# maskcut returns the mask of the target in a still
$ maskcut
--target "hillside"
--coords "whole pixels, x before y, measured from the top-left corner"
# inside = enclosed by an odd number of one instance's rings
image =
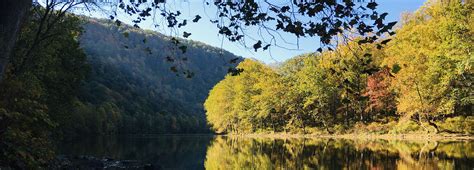
[[[179,133],[208,132],[203,106],[204,101],[207,97],[209,90],[227,74],[227,70],[236,66],[237,62],[232,64],[231,59],[240,58],[226,51],[195,41],[181,40],[178,46],[173,44],[171,38],[156,32],[142,30],[125,25],[118,26],[114,23],[98,20],[90,20],[83,26],[84,32],[80,39],[81,45],[87,56],[91,71],[86,80],[81,93],[80,100],[87,105],[92,105],[98,107],[107,106],[104,114],[98,116],[104,116],[104,122],[101,127],[91,127],[101,129],[102,133],[115,133],[116,128],[121,133]],[[186,46],[186,53],[178,47],[182,45]]]

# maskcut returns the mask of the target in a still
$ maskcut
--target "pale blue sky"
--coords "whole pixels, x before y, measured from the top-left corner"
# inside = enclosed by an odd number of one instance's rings
[[[277,47],[272,47],[271,50],[254,52],[253,49],[245,48],[240,44],[227,41],[218,35],[218,30],[215,25],[209,22],[210,18],[215,17],[215,9],[204,5],[203,0],[179,0],[177,1],[168,1],[169,6],[181,11],[183,18],[190,19],[194,18],[195,15],[199,15],[203,17],[199,23],[188,22],[188,24],[185,28],[177,31],[182,33],[184,31],[192,33],[189,39],[200,41],[213,46],[222,47],[226,50],[240,56],[258,59],[266,63],[281,62],[300,54],[314,52],[319,46],[319,42],[317,38],[299,38],[299,47],[293,44],[286,44],[281,40],[277,40],[280,45],[291,49],[285,49]],[[403,12],[412,12],[422,6],[425,1],[423,0],[380,0],[376,1],[379,5],[377,9],[379,13],[388,12],[387,21],[389,22],[399,20],[400,16]],[[157,31],[167,35],[175,35],[175,33],[170,33],[169,30],[156,28],[150,19],[149,21],[138,24],[143,28]],[[283,37],[286,41],[296,43],[296,37],[288,34],[282,33]],[[252,36],[257,37],[258,28],[250,28],[246,31]],[[131,24],[131,19],[124,15],[119,15],[119,19],[127,23]],[[100,16],[96,14],[90,15],[94,17]],[[247,44],[250,46],[253,44],[251,41]]]

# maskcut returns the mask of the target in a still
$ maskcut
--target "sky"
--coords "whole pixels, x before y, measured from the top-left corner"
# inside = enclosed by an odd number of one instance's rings
[[[188,22],[188,26],[172,33],[169,29],[157,28],[155,26],[156,22],[148,20],[139,24],[140,28],[157,31],[167,35],[176,35],[176,32],[181,33],[185,31],[193,34],[188,39],[202,42],[209,45],[222,48],[239,56],[250,58],[255,58],[268,64],[278,62],[282,62],[292,57],[306,53],[315,52],[319,45],[319,39],[316,37],[300,38],[298,39],[293,35],[285,33],[281,33],[283,39],[277,39],[277,44],[286,48],[282,48],[273,46],[269,50],[256,52],[252,49],[246,48],[242,45],[238,43],[228,41],[219,34],[216,26],[208,21],[211,19],[215,19],[215,9],[210,6],[206,6],[202,0],[168,0],[167,3],[169,3],[168,7],[182,12],[181,17],[189,21],[193,19],[196,14],[204,17],[197,23]],[[407,12],[412,12],[422,6],[425,1],[423,0],[377,0],[378,5],[377,10],[380,13],[387,12],[386,22],[398,21],[402,13]],[[118,19],[126,23],[131,24],[132,17],[118,13]],[[259,30],[255,27],[246,29],[246,32],[250,36],[256,38],[261,38],[255,33]],[[98,18],[108,16],[107,14],[89,12],[85,15]],[[255,42],[247,44],[250,47]],[[291,42],[291,45],[284,42]],[[297,41],[299,45],[295,45]],[[264,36],[263,38],[269,38]]]

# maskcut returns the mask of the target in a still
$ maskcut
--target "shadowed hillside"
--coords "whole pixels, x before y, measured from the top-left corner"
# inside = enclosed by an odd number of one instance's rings
[[[81,100],[90,105],[99,106],[106,105],[118,115],[110,115],[106,113],[105,117],[119,117],[114,119],[108,118],[104,121],[117,120],[117,122],[112,122],[110,126],[118,126],[119,133],[175,133],[206,132],[207,130],[203,107],[204,102],[210,89],[225,76],[229,68],[233,68],[237,62],[232,64],[231,59],[240,58],[228,52],[199,42],[180,40],[178,45],[173,44],[174,39],[155,32],[142,30],[125,25],[119,27],[114,23],[96,20],[90,20],[84,27],[84,32],[80,40],[92,69],[83,89]],[[106,126],[102,128],[106,134],[113,132],[116,128]]]

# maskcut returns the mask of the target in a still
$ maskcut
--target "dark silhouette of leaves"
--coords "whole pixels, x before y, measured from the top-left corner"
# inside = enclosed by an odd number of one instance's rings
[[[367,8],[372,9],[370,10],[375,10],[378,4],[375,2],[370,2],[367,4]]]
[[[381,44],[385,45],[393,39],[387,39],[382,41],[381,40]]]
[[[262,48],[264,49],[262,50],[266,50],[272,45],[268,44]]]
[[[241,74],[239,73],[241,73],[245,70],[241,68],[232,68],[234,67],[230,68],[229,67],[228,72],[231,76],[236,76]]]
[[[120,27],[122,22],[119,20],[115,20],[115,24]]]
[[[256,51],[260,48],[262,47],[262,43],[259,39],[259,41],[253,45],[254,50]]]
[[[184,38],[188,38],[191,34],[192,33],[184,32],[183,31],[183,36]]]
[[[237,57],[232,59],[231,58],[230,63],[238,63],[236,62],[242,58]]]
[[[201,16],[197,15],[196,15],[194,19],[191,21],[196,22],[198,22],[201,18]]]

